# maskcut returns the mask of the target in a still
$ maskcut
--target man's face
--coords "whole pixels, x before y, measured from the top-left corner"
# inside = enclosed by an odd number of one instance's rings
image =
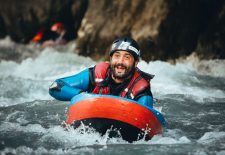
[[[136,62],[134,58],[129,52],[123,51],[115,51],[111,57],[110,65],[112,70],[112,76],[116,79],[122,80],[128,77],[132,71],[137,65],[137,60]]]

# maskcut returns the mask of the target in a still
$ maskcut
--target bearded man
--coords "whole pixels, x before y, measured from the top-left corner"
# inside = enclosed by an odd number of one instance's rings
[[[58,79],[50,86],[49,91],[50,95],[59,100],[67,101],[76,95],[82,92],[87,92],[95,94],[102,94],[113,95],[122,97],[134,100],[141,104],[149,107],[153,107],[153,98],[150,87],[150,81],[154,76],[140,70],[137,66],[140,58],[140,50],[139,46],[136,41],[131,38],[127,37],[123,37],[114,41],[109,52],[110,56],[110,62],[102,62],[75,75],[59,79]]]

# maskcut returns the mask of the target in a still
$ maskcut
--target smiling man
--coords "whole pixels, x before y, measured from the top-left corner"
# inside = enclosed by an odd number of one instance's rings
[[[150,88],[150,81],[153,77],[153,76],[140,70],[137,66],[140,56],[140,49],[136,41],[131,38],[127,37],[123,37],[118,39],[113,42],[110,52],[110,62],[104,62],[100,63],[93,67],[87,69],[75,75],[68,77],[62,78],[57,80],[50,86],[49,91],[50,95],[59,100],[70,100],[74,96],[82,92],[87,92],[97,94],[107,94],[119,96],[131,99],[136,101],[146,106],[151,107],[153,106],[153,99],[152,94]]]

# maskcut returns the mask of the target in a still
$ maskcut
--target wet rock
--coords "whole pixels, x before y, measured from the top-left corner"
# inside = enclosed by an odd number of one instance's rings
[[[76,35],[75,33],[80,26],[80,23],[85,12],[88,4],[88,0],[65,0],[67,1],[61,0],[25,0],[21,1],[15,0],[10,1],[0,0],[0,28],[5,28],[0,30],[0,37],[4,37],[8,34],[11,38],[11,39],[17,42],[22,42],[27,43],[37,32],[37,31],[44,27],[44,28],[48,28],[55,22],[60,21],[66,24],[69,30]]]
[[[0,15],[0,38],[2,38],[6,36],[6,32],[4,22],[2,17]]]
[[[89,0],[47,0],[35,0],[31,1],[27,0],[19,1],[15,0],[11,1],[0,0],[0,38],[9,35],[14,41],[27,43],[42,26],[49,27],[54,22],[59,20],[63,21],[69,25],[69,29],[74,32],[74,35],[78,34],[76,42],[76,52],[85,56],[89,56],[98,60],[107,58],[111,43],[117,38],[121,36],[130,36],[137,40],[141,47],[143,60],[173,60],[179,57],[187,56],[194,52],[202,59],[221,58],[225,58],[225,0],[145,0]]]
[[[174,59],[178,57],[190,55],[194,51],[203,58],[225,58],[224,53],[225,47],[224,30],[225,24],[224,20],[225,2],[221,0],[217,1],[211,0],[191,0],[187,1],[177,0],[134,0],[136,1],[125,0],[121,1],[117,0],[112,1],[102,0],[91,0],[87,12],[84,17],[80,28],[78,32],[77,46],[77,50],[80,54],[93,57],[97,59],[108,56],[108,51],[113,40],[120,36],[130,36],[137,40],[141,46],[142,52],[142,58],[146,60],[154,60],[159,59],[163,60]]]
[[[216,59],[220,58],[225,59],[225,1],[219,0],[221,1],[216,1],[218,2],[210,8],[215,10],[211,11],[211,17],[207,22],[206,26],[204,30],[200,35],[197,43],[197,47],[195,50],[199,57],[203,59]]]
[[[160,24],[166,16],[168,10],[167,5],[163,0],[151,1],[153,0],[139,0],[135,1],[125,0],[121,1],[117,0],[113,1],[101,0],[94,0],[89,2],[90,3],[86,14],[82,22],[81,27],[78,32],[77,47],[77,52],[83,55],[88,55],[97,59],[103,56],[107,57],[110,46],[113,41],[117,38],[121,36],[131,36],[138,41],[142,43],[141,46],[144,54],[145,52],[148,58],[149,47],[153,42],[149,42],[149,38],[157,38],[158,34],[158,29]],[[143,48],[146,47],[146,49]]]
[[[225,20],[219,17],[225,10],[225,1],[220,0],[216,1],[210,0],[191,0],[187,1],[177,0],[173,0],[168,2],[168,13],[165,19],[161,24],[159,30],[159,35],[156,41],[159,48],[162,53],[162,57],[165,59],[173,59],[179,57],[188,55],[195,51],[198,55],[202,54],[201,58],[210,58],[214,57],[221,58],[225,58],[224,54],[223,54],[218,51],[223,50],[224,52],[224,47],[214,46],[213,44],[218,40],[225,45],[225,39],[221,40],[224,38],[224,34]],[[209,50],[205,50],[209,47],[213,47]],[[217,35],[217,39],[214,37],[211,37]],[[208,56],[204,55],[208,53]]]

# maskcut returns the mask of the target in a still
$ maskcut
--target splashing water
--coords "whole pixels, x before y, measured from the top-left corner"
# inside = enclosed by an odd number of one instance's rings
[[[50,48],[40,51],[39,56],[34,59],[28,58],[19,63],[12,61],[6,61],[2,60],[0,64],[0,148],[1,154],[5,154],[9,153],[16,154],[136,154],[147,154],[151,153],[156,154],[225,154],[225,124],[224,120],[225,116],[225,60],[219,60],[199,61],[194,57],[190,57],[173,65],[167,62],[157,61],[150,62],[140,61],[139,68],[147,72],[156,75],[151,82],[151,87],[154,97],[157,99],[154,107],[163,113],[167,121],[167,126],[164,130],[164,134],[155,136],[149,141],[140,140],[130,144],[120,138],[109,138],[107,134],[102,136],[91,129],[87,130],[84,125],[75,130],[70,128],[66,130],[60,124],[66,119],[66,115],[68,103],[55,100],[48,95],[48,86],[57,78],[75,74],[87,67],[92,66],[97,63],[89,58],[79,56],[70,52],[64,52]],[[13,44],[7,43],[8,48]]]

